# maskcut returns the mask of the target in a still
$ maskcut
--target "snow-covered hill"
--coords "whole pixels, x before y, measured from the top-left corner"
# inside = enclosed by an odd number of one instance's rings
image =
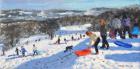
[[[90,26],[91,25],[85,25],[81,26],[75,26],[63,27],[57,32],[60,32],[64,34],[57,33],[54,39],[52,40],[48,39],[47,36],[43,35],[38,35],[30,37],[31,38],[22,39],[21,44],[18,44],[18,48],[20,49],[20,46],[24,46],[27,50],[26,57],[20,57],[15,55],[15,48],[12,49],[6,52],[6,56],[0,56],[0,69],[139,69],[140,65],[140,38],[134,39],[128,39],[128,38],[124,40],[118,39],[120,40],[129,43],[130,43],[134,46],[131,48],[126,48],[120,47],[114,44],[112,39],[108,38],[110,48],[109,50],[103,49],[99,49],[99,55],[94,55],[95,51],[94,52],[94,48],[90,50],[92,50],[92,54],[90,54],[86,56],[78,57],[70,51],[65,53],[63,52],[67,46],[73,45],[73,51],[87,48],[87,43],[88,45],[89,39],[86,37],[84,37],[80,39],[78,39],[80,34],[84,35],[84,32],[88,29],[84,29],[86,28]],[[39,55],[35,56],[32,56],[32,49],[34,43],[37,47],[39,51]],[[58,36],[60,36],[61,42],[61,44],[54,44],[58,38]],[[68,40],[66,44],[64,41],[64,37],[65,38]],[[74,36],[75,40],[71,40],[71,37]],[[24,45],[28,39],[29,43],[25,44]],[[36,40],[40,39],[40,41],[36,41]],[[101,44],[101,42],[99,45],[100,48]],[[80,30],[84,30],[85,31],[80,31]],[[97,31],[96,34],[99,34]],[[78,29],[73,29],[76,28]],[[75,32],[76,31],[78,32]]]
[[[101,15],[99,14],[106,12],[104,10],[102,11],[98,10],[100,11],[96,10],[88,10],[83,14],[86,15],[92,15],[96,16]]]

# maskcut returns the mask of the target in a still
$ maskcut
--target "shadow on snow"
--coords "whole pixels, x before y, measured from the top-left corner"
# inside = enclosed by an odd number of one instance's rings
[[[52,69],[63,69],[67,68],[68,69],[72,69],[72,66],[75,64],[77,57],[75,54],[69,52],[65,53],[62,51],[60,52],[59,52],[48,57],[40,58],[31,60],[24,63],[23,63],[16,68],[17,69],[49,69],[47,68]],[[140,53],[130,53],[126,54],[119,54],[105,55],[105,58],[108,59],[114,60],[117,61],[132,62],[140,62],[140,55],[139,55]],[[77,50],[81,50],[87,48],[87,42],[89,42],[89,39],[85,39],[85,40],[76,45],[73,49],[75,50],[73,51]],[[116,47],[112,47],[108,50],[139,50],[140,48],[140,47],[136,48],[138,47],[134,47],[127,49],[129,48]],[[136,40],[139,41],[139,39]],[[128,41],[130,41],[129,39]],[[126,58],[127,56],[127,60]]]
[[[24,63],[23,63],[16,68],[17,69],[49,69],[47,68],[52,69],[63,69],[67,68],[68,69],[72,69],[72,66],[75,64],[77,57],[75,54],[68,52],[64,53],[62,50],[61,52],[59,52],[55,54],[48,57],[47,57],[36,59],[31,60]],[[74,47],[73,49],[74,51],[77,50],[85,49],[87,46],[86,47],[86,42],[90,41],[88,40],[90,39],[86,39],[82,42],[81,42]]]
[[[135,53],[131,53],[121,54],[116,54],[106,55],[105,58],[108,59],[121,62],[140,62],[140,52],[138,53],[137,53],[133,52]]]

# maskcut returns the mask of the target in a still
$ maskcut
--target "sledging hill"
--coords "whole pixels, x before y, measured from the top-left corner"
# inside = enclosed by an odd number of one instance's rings
[[[112,39],[108,38],[110,48],[109,50],[103,49],[99,49],[99,55],[94,55],[95,51],[94,52],[94,48],[90,50],[92,50],[92,54],[90,54],[86,56],[78,57],[70,51],[65,53],[63,52],[67,46],[72,45],[74,50],[73,51],[87,48],[88,42],[89,44],[89,39],[86,37],[81,38],[83,39],[78,39],[80,33],[81,34],[85,34],[83,33],[87,30],[85,28],[77,26],[77,30],[71,28],[75,28],[76,26],[71,27],[69,26],[70,27],[65,27],[60,29],[57,33],[56,31],[56,37],[52,40],[48,39],[47,36],[41,35],[34,36],[31,38],[27,38],[31,41],[27,44],[19,44],[19,50],[22,45],[27,49],[26,57],[21,57],[14,55],[15,53],[15,48],[12,49],[6,52],[6,56],[0,56],[0,69],[139,69],[140,65],[140,38],[134,39],[130,39],[128,38],[124,40],[118,39],[124,42],[132,44],[134,46],[131,48],[125,48],[118,46],[114,44]],[[32,46],[34,43],[37,47],[39,51],[39,55],[35,56],[32,56]],[[56,41],[58,37],[59,35],[61,38],[61,44],[54,44]],[[67,44],[65,44],[64,39],[65,38],[67,38]],[[71,36],[74,36],[75,40],[71,40]],[[35,42],[37,41],[33,41],[40,38],[42,40]],[[99,47],[101,46],[101,42],[100,41]],[[24,39],[26,43],[26,41],[27,39]],[[97,31],[96,34],[99,34]],[[85,27],[87,27],[86,25]],[[72,30],[69,30],[70,29]]]

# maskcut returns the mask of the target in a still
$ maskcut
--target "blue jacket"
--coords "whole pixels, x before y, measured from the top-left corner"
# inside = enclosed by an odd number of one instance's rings
[[[26,52],[26,49],[25,48],[21,48],[21,52]]]

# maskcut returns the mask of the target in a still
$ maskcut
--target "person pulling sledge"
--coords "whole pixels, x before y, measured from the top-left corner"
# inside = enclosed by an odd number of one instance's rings
[[[100,38],[95,34],[91,32],[87,31],[86,34],[90,39],[89,47],[88,48],[92,47],[91,46],[95,48],[96,53],[94,54],[99,54],[98,47],[99,41],[100,43]]]

